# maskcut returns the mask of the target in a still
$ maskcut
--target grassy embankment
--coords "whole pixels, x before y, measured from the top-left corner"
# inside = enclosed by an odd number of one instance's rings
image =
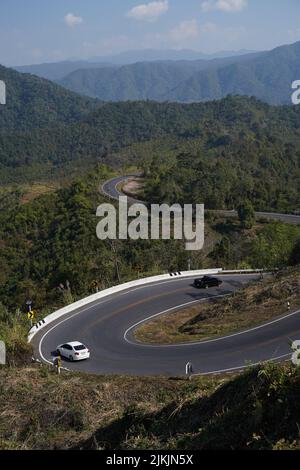
[[[232,377],[196,378],[191,382],[179,379],[153,378],[106,377],[65,373],[60,377],[43,366],[31,366],[18,369],[0,367],[0,449],[128,449],[190,449],[299,449],[300,404],[298,399],[300,390],[300,371],[290,367],[268,365],[250,370],[239,376]]]

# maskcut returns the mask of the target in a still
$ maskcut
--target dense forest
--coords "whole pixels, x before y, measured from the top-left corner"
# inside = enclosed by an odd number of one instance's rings
[[[253,98],[239,97],[228,97],[220,101],[190,104],[143,102],[131,102],[102,104],[67,91],[48,81],[1,67],[0,75],[7,83],[8,98],[7,105],[0,108],[0,183],[7,184],[56,178],[61,174],[70,178],[94,167],[95,163],[104,163],[117,168],[132,165],[143,168],[149,177],[145,195],[150,200],[185,202],[204,202],[208,208],[235,208],[244,199],[249,199],[257,210],[299,211],[300,112],[298,107],[271,107]]]
[[[100,102],[80,96],[75,93],[71,92],[56,84],[29,74],[22,74],[0,65],[0,80],[4,81],[6,85],[7,95],[7,102],[5,106],[1,106],[0,111],[0,132],[20,130],[23,131],[30,130],[34,128],[40,128],[55,124],[75,122],[100,105]]]
[[[125,152],[130,162],[135,157],[141,164],[147,177],[144,197],[151,202],[205,203],[207,209],[237,209],[242,200],[250,200],[256,210],[269,211],[300,212],[299,194],[300,162],[299,129],[299,108],[272,108],[253,99],[229,97],[224,100],[200,105],[189,105],[204,112],[194,120],[194,127],[186,131],[176,132],[176,137],[155,139],[151,142],[132,146]]]
[[[100,182],[113,176],[108,168],[101,166],[82,179],[78,179],[69,185],[53,193],[41,196],[26,204],[8,194],[6,200],[7,208],[0,210],[0,260],[2,268],[0,275],[0,302],[9,307],[22,308],[27,295],[34,299],[35,307],[45,309],[66,304],[77,298],[115,284],[152,272],[157,274],[163,271],[177,270],[179,266],[187,266],[187,253],[182,242],[151,241],[105,242],[98,240],[96,233],[97,222],[96,209],[100,203],[105,201],[98,191]]]
[[[69,175],[92,168],[96,162],[118,167],[125,166],[129,164],[144,168],[150,176],[147,192],[148,198],[181,202],[204,202],[208,208],[232,208],[237,206],[241,199],[248,198],[258,210],[299,211],[300,113],[299,107],[271,107],[253,98],[237,97],[228,97],[224,100],[207,103],[184,105],[173,103],[135,102],[106,104],[74,123],[64,123],[23,131],[8,132],[2,125],[0,136],[0,176],[2,183],[18,182],[55,177],[57,171],[63,171]],[[146,149],[150,142],[158,142],[155,153],[149,154]],[[169,155],[166,163],[164,153]]]

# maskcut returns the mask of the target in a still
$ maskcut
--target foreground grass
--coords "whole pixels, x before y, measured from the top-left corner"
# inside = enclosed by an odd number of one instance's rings
[[[0,368],[0,448],[39,449],[64,449],[78,446],[96,432],[99,428],[103,430],[135,412],[145,415],[149,413],[158,413],[173,402],[179,402],[193,395],[196,384],[201,384],[201,395],[205,395],[215,388],[217,380],[199,379],[194,385],[182,380],[170,380],[162,378],[99,377],[91,375],[70,374],[66,373],[59,377],[45,366],[31,366],[19,369],[13,368]],[[113,446],[114,438],[113,436],[102,445],[106,447]],[[115,439],[120,439],[116,434]]]
[[[299,427],[300,419],[300,374],[297,369],[273,365],[253,369],[240,376],[221,378],[195,378],[190,382],[178,379],[153,378],[104,377],[66,373],[59,377],[45,367],[0,368],[0,449],[124,449],[128,450],[141,449],[300,449]]]
[[[251,284],[228,298],[221,300],[198,304],[194,306],[162,316],[141,326],[135,333],[136,339],[141,342],[152,343],[175,343],[206,340],[215,337],[233,333],[257,325],[286,313],[288,309],[288,301],[292,310],[300,309],[300,268],[287,270],[266,278],[262,281]]]

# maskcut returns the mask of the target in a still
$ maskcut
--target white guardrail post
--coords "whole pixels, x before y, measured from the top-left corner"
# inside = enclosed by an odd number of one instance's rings
[[[46,317],[35,325],[33,327],[30,331],[28,337],[28,342],[31,342],[35,335],[42,329],[51,323],[72,312],[106,297],[137,287],[160,282],[167,281],[171,279],[186,278],[208,275],[225,274],[252,274],[265,272],[263,270],[225,271],[221,268],[217,268],[215,269],[211,269],[191,271],[176,272],[132,281],[116,286],[107,289],[71,304],[56,311]]]

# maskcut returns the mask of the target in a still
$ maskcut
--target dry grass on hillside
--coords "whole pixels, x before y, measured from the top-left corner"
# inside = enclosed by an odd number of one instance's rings
[[[87,439],[99,428],[104,428],[128,413],[133,408],[141,414],[156,413],[173,401],[181,400],[183,396],[188,396],[194,386],[182,380],[169,380],[165,378],[96,377],[92,375],[63,373],[60,377],[45,367],[35,366],[20,368],[0,368],[0,449],[68,449]],[[199,379],[198,383],[204,383],[199,395],[205,393],[215,382],[211,379]]]

